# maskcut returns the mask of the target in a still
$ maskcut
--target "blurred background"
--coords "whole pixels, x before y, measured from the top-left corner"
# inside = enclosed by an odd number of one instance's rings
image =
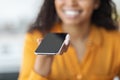
[[[17,80],[17,78],[20,67],[22,57],[23,45],[25,33],[27,31],[28,27],[35,19],[42,3],[42,0],[0,0],[0,80]]]
[[[29,26],[33,21],[34,23],[35,18],[36,18],[42,3],[43,3],[43,0],[0,0],[0,80],[17,80],[17,78],[20,67],[22,56],[23,47],[24,37],[27,30]],[[119,17],[120,15],[120,0],[114,0],[114,1],[117,5],[117,9],[119,13]]]

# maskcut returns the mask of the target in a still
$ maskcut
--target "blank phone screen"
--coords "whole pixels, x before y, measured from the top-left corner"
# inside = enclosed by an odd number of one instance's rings
[[[64,41],[67,34],[68,33],[50,33],[46,35],[38,47],[35,52],[38,53],[48,53],[46,54],[53,53],[57,53],[61,47]]]

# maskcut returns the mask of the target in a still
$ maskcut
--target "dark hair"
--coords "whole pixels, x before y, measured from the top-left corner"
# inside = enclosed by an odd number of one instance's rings
[[[100,5],[98,9],[94,11],[92,16],[92,20],[91,20],[93,24],[97,25],[97,27],[103,27],[108,30],[116,30],[118,29],[117,24],[117,20],[118,16],[117,14],[116,7],[115,3],[111,0],[100,0]],[[32,30],[36,29],[43,33],[44,34],[48,32],[49,32],[56,22],[58,22],[58,16],[55,9],[54,0],[45,0],[41,9],[35,22],[34,23],[31,27],[29,31],[34,31]]]

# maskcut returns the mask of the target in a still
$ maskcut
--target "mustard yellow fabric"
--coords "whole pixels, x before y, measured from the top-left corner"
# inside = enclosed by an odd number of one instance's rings
[[[82,60],[80,62],[78,59],[76,52],[72,46],[73,45],[70,45],[67,52],[62,55],[55,55],[55,57],[52,66],[52,70],[51,74],[47,77],[43,77],[35,72],[33,68],[36,57],[36,56],[34,53],[34,52],[38,45],[37,43],[37,39],[39,38],[43,38],[43,37],[40,32],[36,30],[32,33],[27,33],[26,36],[24,47],[24,52],[23,56],[21,69],[20,74],[18,79],[21,80],[113,80],[114,77],[118,75],[119,75],[120,69],[120,33],[117,31],[108,31],[102,28],[97,28],[95,25],[91,27],[91,32],[90,32],[88,40],[86,44],[86,51],[84,56]],[[56,25],[51,31],[52,32],[62,32],[60,25]]]

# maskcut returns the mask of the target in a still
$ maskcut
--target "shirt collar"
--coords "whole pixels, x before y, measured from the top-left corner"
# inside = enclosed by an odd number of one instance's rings
[[[91,31],[88,38],[87,45],[90,46],[95,45],[96,46],[100,46],[102,42],[102,38],[100,30],[102,30],[95,25],[92,25],[91,27]]]

